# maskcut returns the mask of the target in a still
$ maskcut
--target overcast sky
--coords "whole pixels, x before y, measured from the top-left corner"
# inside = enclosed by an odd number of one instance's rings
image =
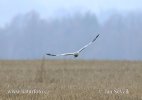
[[[142,11],[142,0],[0,0],[0,26],[1,26],[8,22],[16,15],[20,13],[20,14],[24,14],[32,10],[34,10],[38,12],[41,16],[45,18],[47,17],[51,17],[59,15],[61,15],[64,13],[70,13],[76,11],[89,11],[94,12],[98,14],[108,11],[114,10],[123,11],[133,11],[138,10]]]

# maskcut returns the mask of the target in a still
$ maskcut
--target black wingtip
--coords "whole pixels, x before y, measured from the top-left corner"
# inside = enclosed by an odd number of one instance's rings
[[[94,39],[92,42],[93,42],[98,38],[100,34],[98,34]]]
[[[57,55],[47,53],[46,55],[52,56],[56,56]]]
[[[95,37],[97,38],[100,34],[99,34]]]

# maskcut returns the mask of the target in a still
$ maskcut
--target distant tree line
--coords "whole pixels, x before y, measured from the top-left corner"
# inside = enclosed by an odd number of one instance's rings
[[[42,55],[46,54],[46,52],[60,53],[65,52],[69,52],[77,50],[92,39],[99,33],[101,34],[100,37],[96,43],[85,51],[83,52],[87,52],[80,57],[82,59],[98,59],[131,60],[142,60],[142,44],[141,46],[142,41],[141,36],[142,38],[142,13],[130,12],[126,14],[121,14],[115,13],[109,16],[107,20],[101,24],[95,14],[88,12],[83,14],[77,13],[72,16],[67,16],[62,18],[50,19],[42,19],[38,13],[33,11],[23,15],[18,15],[14,17],[12,21],[6,24],[4,28],[0,28],[0,48],[1,46],[0,53],[0,59],[38,59],[42,58]]]

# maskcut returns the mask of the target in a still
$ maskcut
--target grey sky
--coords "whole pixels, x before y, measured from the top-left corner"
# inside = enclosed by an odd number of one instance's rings
[[[141,7],[142,1],[142,0],[0,0],[0,16],[1,14],[0,21],[0,27],[11,20],[11,18],[20,13],[21,14],[27,13],[28,12],[32,10],[36,10],[37,12],[41,14],[41,16],[45,18],[47,17],[51,17],[55,16],[59,14],[59,15],[63,13],[68,13],[76,11],[80,11],[80,10],[84,11],[88,11],[88,10],[96,13],[99,14],[103,12],[114,10],[114,9],[119,11],[123,11],[140,10],[141,12],[142,8],[142,5]]]

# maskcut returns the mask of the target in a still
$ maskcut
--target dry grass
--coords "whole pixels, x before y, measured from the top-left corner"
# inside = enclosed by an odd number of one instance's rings
[[[44,60],[40,61],[0,61],[0,100],[142,100],[142,62],[117,61],[61,61],[47,61]],[[27,92],[22,92],[27,90],[31,91],[35,90],[39,91],[35,93]],[[15,94],[14,91],[19,91]],[[40,90],[41,93],[39,93]]]

